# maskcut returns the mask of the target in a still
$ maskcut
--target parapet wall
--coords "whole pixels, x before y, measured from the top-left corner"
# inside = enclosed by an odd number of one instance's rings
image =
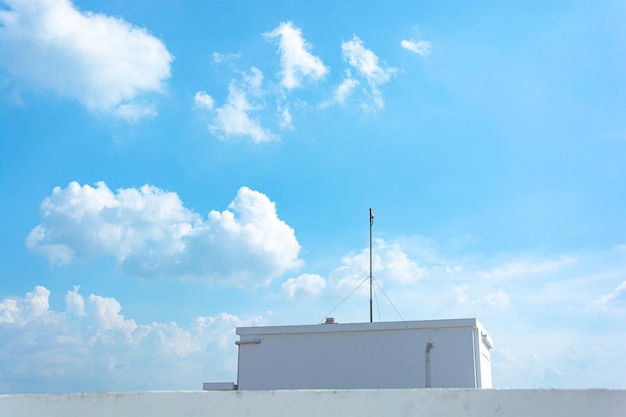
[[[469,417],[476,416],[540,417],[581,416],[623,417],[626,409],[626,390],[485,390],[463,389],[403,389],[399,390],[297,390],[275,391],[214,391],[148,392],[68,394],[26,395],[0,395],[0,416],[75,417],[97,416],[172,417],[230,417],[249,416],[298,417],[340,416],[347,417],[392,416],[396,417],[421,416]]]

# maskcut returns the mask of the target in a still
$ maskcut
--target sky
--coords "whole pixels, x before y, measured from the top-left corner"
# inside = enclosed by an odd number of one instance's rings
[[[236,381],[237,352],[235,326],[318,324],[330,315],[341,323],[369,321],[369,207],[373,210],[374,321],[478,318],[493,338],[492,373],[496,388],[626,388],[626,19],[626,3],[620,0],[531,2],[351,1],[136,1],[0,0],[0,231],[0,394],[71,392],[200,389],[205,381]]]

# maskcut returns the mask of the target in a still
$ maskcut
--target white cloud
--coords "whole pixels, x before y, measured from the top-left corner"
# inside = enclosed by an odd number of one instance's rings
[[[86,259],[102,256],[113,256],[124,272],[147,278],[173,277],[202,280],[220,285],[231,286],[263,285],[287,271],[298,268],[302,262],[298,259],[300,248],[292,228],[278,218],[274,203],[263,194],[245,187],[240,188],[234,201],[223,212],[211,211],[206,219],[184,207],[177,194],[148,185],[137,188],[119,189],[115,194],[101,181],[93,187],[72,182],[64,189],[55,186],[52,194],[43,201],[41,207],[42,223],[34,228],[26,239],[28,248],[47,257],[51,265],[65,265],[75,258]]]
[[[250,73],[243,73],[242,76],[244,84],[249,92],[254,95],[259,96],[263,94],[261,87],[264,78],[262,73],[259,69],[255,67],[251,67]]]
[[[215,103],[214,99],[210,95],[203,91],[197,91],[194,97],[194,106],[195,108],[207,111],[211,111],[214,109]]]
[[[424,56],[430,54],[431,48],[431,43],[427,41],[419,40],[421,41],[407,40],[402,40],[401,45],[403,48],[408,50],[419,55]]]
[[[356,87],[360,84],[358,80],[352,79],[348,70],[347,75],[343,82],[336,88],[334,96],[336,102],[340,104],[344,104],[347,99],[353,92]]]
[[[393,281],[403,285],[409,285],[424,277],[426,273],[426,269],[418,266],[416,261],[412,260],[403,249],[399,242],[386,242],[381,240],[377,245],[377,250],[381,252],[382,268],[386,275]]]
[[[425,268],[419,266],[415,260],[411,260],[398,241],[387,241],[383,239],[375,238],[373,244],[372,272],[375,278],[382,284],[390,282],[402,285],[410,285],[423,277],[426,272]],[[365,248],[359,253],[346,256],[342,258],[341,265],[333,270],[328,278],[335,288],[343,290],[355,288],[360,283],[369,275],[369,248]]]
[[[531,275],[543,274],[556,271],[573,265],[577,262],[577,258],[573,256],[561,256],[551,259],[543,259],[539,260],[535,258],[523,259],[525,258],[513,259],[509,259],[505,262],[500,263],[481,272],[481,276],[486,279],[495,280],[506,280],[516,278],[522,278]]]
[[[626,315],[626,279],[614,289],[608,293],[601,296],[594,304],[600,307],[602,311],[618,316],[621,315]]]
[[[196,317],[187,327],[173,322],[140,324],[121,315],[121,306],[116,299],[92,294],[85,299],[78,291],[78,286],[69,292],[74,304],[82,304],[86,306],[84,313],[77,316],[69,305],[65,312],[50,310],[48,302],[50,290],[39,286],[25,296],[5,299],[0,302],[0,319],[8,305],[12,312],[12,320],[0,320],[0,339],[6,347],[0,350],[0,393],[114,391],[160,389],[199,389],[202,382],[209,380],[235,380],[236,368],[235,327],[259,324],[265,320],[260,317],[251,317],[245,320],[226,313]]]
[[[214,63],[219,64],[232,61],[241,57],[241,53],[239,51],[238,53],[224,54],[216,52],[215,51],[212,55],[213,61]]]
[[[603,320],[613,320],[625,311],[623,300],[625,292],[621,284],[616,286],[615,282],[621,282],[624,269],[624,246],[596,253],[578,254],[557,254],[550,256],[540,256],[536,254],[503,254],[486,257],[451,257],[441,254],[429,243],[414,239],[381,240],[374,239],[373,273],[376,279],[384,288],[385,292],[404,317],[421,317],[434,314],[446,317],[470,317],[480,315],[494,320],[505,312],[516,319],[523,313],[525,322],[545,321],[547,313],[554,310],[559,314],[591,317],[601,316]],[[369,250],[365,248],[357,253],[352,253],[342,258],[340,264],[327,275],[328,289],[346,295],[367,279],[369,272]],[[355,297],[363,297],[368,290],[365,282]],[[351,316],[344,310],[342,316]]]
[[[388,67],[379,65],[379,59],[373,52],[365,47],[363,41],[354,35],[352,40],[341,43],[343,58],[362,75],[366,78],[371,85],[381,85],[388,82],[397,70],[392,67]]]
[[[84,298],[78,293],[80,286],[74,286],[74,289],[69,291],[68,292],[65,297],[66,307],[67,312],[73,315],[82,316],[86,315]]]
[[[299,87],[304,79],[308,78],[314,80],[318,80],[328,73],[328,69],[323,63],[320,58],[311,54],[312,46],[303,38],[301,30],[293,25],[291,22],[283,22],[271,32],[265,34],[266,38],[271,39],[275,39],[279,38],[279,52],[281,57],[282,75],[281,85],[288,89],[293,89]]]
[[[347,61],[352,67],[356,69],[357,74],[365,78],[369,85],[370,89],[369,93],[371,97],[370,101],[374,103],[362,102],[361,107],[366,110],[378,110],[384,107],[384,100],[382,94],[379,90],[379,86],[386,84],[397,71],[395,68],[379,64],[379,58],[370,50],[365,47],[363,41],[354,35],[352,40],[343,42],[341,46],[343,59]]]
[[[130,103],[124,103],[117,106],[114,110],[114,114],[120,118],[124,119],[128,121],[135,122],[143,118],[156,116],[157,112],[153,105],[148,104]]]
[[[235,137],[249,137],[256,143],[271,141],[277,138],[271,131],[262,127],[259,121],[250,116],[251,112],[263,110],[263,105],[252,105],[247,97],[262,97],[263,93],[261,87],[263,76],[262,72],[253,66],[249,74],[244,73],[242,82],[238,83],[233,80],[229,86],[229,91],[227,102],[222,106],[215,109],[215,116],[212,122],[209,126],[209,130],[220,139],[225,140]]]
[[[17,304],[17,301],[13,299],[4,299],[0,304],[0,323],[14,323],[19,314],[20,309]]]
[[[0,302],[0,323],[13,323],[22,326],[30,320],[40,317],[46,313],[49,308],[49,299],[50,291],[44,287],[40,286],[36,286],[32,292],[28,292],[23,299],[5,299]]]
[[[293,298],[298,294],[316,296],[320,294],[326,286],[326,280],[322,277],[316,274],[303,274],[295,278],[290,278],[281,285],[281,288],[284,294],[289,298]]]
[[[290,112],[289,107],[286,106],[281,109],[279,109],[280,120],[279,124],[282,129],[289,129],[293,128],[292,116]]]
[[[473,294],[470,295],[469,287],[466,285],[456,285],[451,288],[451,298],[458,304],[466,304],[476,306],[484,306],[502,309],[507,308],[510,304],[510,297],[506,292],[500,289],[482,296],[477,296]]]
[[[322,108],[326,108],[334,104],[344,105],[348,99],[352,96],[356,88],[360,83],[359,81],[353,78],[350,69],[346,69],[343,81],[335,88],[332,99],[323,102],[317,107]]]
[[[164,88],[163,83],[170,75],[170,64],[173,58],[161,41],[150,34],[144,29],[136,27],[121,19],[95,13],[78,11],[69,0],[48,0],[44,1],[8,0],[9,10],[0,10],[0,65],[16,82],[19,88],[51,91],[61,96],[76,99],[92,111],[110,112],[119,117],[132,120],[156,114],[153,106],[136,100],[142,93],[161,92]]]
[[[504,291],[502,289],[498,289],[498,290],[492,293],[487,294],[480,299],[479,299],[478,303],[498,308],[507,308],[510,304],[510,298],[508,294]]]
[[[248,113],[258,109],[252,106],[249,102],[244,91],[238,89],[235,85],[231,84],[229,91],[228,99],[226,104],[216,109],[216,116],[214,122],[209,128],[213,134],[224,140],[229,138],[238,136],[249,137],[256,143],[266,142],[275,139],[275,135],[261,126],[259,121],[251,118]]]
[[[97,328],[103,331],[112,330],[121,332],[127,334],[132,333],[137,327],[137,326],[134,320],[126,320],[123,315],[120,314],[121,306],[118,301],[113,298],[104,297],[91,294],[88,299],[87,311],[89,316],[94,318],[97,323]]]

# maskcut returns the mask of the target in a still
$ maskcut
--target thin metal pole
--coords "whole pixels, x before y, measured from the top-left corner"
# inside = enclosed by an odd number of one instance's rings
[[[373,322],[373,314],[372,297],[373,289],[372,260],[372,231],[373,221],[374,217],[372,212],[372,208],[369,209],[370,219],[370,252],[369,267],[370,273],[369,272],[370,295],[369,303],[370,307],[370,323]]]

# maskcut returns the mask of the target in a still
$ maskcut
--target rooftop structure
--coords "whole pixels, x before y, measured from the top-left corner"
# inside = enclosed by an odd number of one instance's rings
[[[238,374],[236,383],[205,383],[203,389],[210,390],[352,389],[407,388],[492,388],[490,352],[494,344],[484,327],[475,319],[361,323],[337,324],[332,320],[327,320],[327,324],[315,325],[254,327],[239,327],[236,331],[240,338],[236,343],[239,347]]]

